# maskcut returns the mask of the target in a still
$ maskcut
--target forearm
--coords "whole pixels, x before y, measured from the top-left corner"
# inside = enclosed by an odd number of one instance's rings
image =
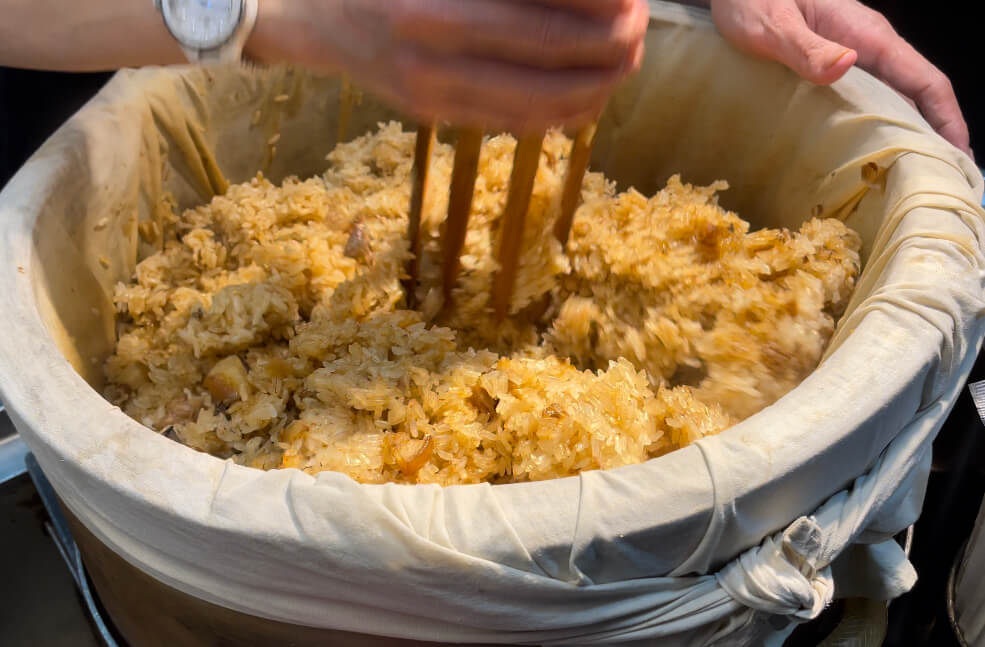
[[[68,71],[101,71],[146,65],[163,65],[183,62],[184,58],[180,49],[171,37],[150,0],[83,0],[67,3],[63,0],[0,0],[0,65],[14,67]]]

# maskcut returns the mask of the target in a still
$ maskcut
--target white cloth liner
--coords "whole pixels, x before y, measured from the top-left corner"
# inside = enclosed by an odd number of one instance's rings
[[[971,160],[946,143],[895,93],[857,69],[831,88],[810,87],[779,66],[739,57],[716,35],[704,12],[655,2],[645,71],[615,98],[602,124],[594,164],[623,183],[650,191],[674,171],[697,183],[726,177],[733,186],[722,202],[763,225],[794,226],[818,205],[826,216],[840,216],[864,236],[866,270],[822,366],[782,401],[727,431],[647,464],[542,483],[452,487],[363,486],[332,472],[312,477],[293,470],[261,472],[219,461],[152,434],[100,398],[82,376],[98,385],[97,363],[112,341],[110,287],[133,270],[138,243],[129,215],[152,218],[165,188],[189,206],[262,167],[269,177],[318,172],[334,139],[339,84],[289,71],[124,71],[30,160],[0,195],[0,311],[7,334],[0,337],[0,396],[63,501],[100,539],[132,564],[183,592],[246,613],[297,624],[424,640],[542,644],[627,643],[685,645],[763,644],[787,623],[813,618],[839,590],[891,598],[912,587],[916,575],[891,537],[915,521],[922,501],[932,441],[954,400],[985,334],[985,213],[981,210],[982,180]],[[387,112],[367,98],[355,117],[351,132],[363,132]],[[862,579],[838,569],[842,554],[873,566]],[[873,161],[881,173],[875,183],[863,180],[862,167]],[[274,132],[281,134],[275,159],[264,144]]]

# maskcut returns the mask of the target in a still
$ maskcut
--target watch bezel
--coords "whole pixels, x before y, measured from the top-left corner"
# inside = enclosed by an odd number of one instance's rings
[[[235,4],[234,13],[227,27],[220,35],[213,39],[196,40],[193,35],[182,32],[172,12],[169,0],[156,0],[159,9],[166,27],[173,37],[185,48],[198,51],[207,51],[217,49],[231,40],[235,35],[238,28],[243,20],[246,7],[246,0],[232,0]]]

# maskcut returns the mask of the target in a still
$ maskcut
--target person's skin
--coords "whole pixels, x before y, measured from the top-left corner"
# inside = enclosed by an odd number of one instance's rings
[[[329,72],[344,72],[419,120],[442,119],[465,125],[520,131],[554,125],[577,126],[594,118],[615,86],[640,66],[647,16],[645,0],[261,0],[258,24],[247,46],[246,56],[265,63],[293,62]],[[944,137],[970,154],[967,128],[948,79],[900,37],[882,15],[853,0],[689,0],[710,7],[715,22],[724,37],[744,52],[777,60],[814,83],[831,84],[856,63],[905,95]],[[149,0],[87,0],[66,5],[63,0],[0,0],[0,65],[85,72],[185,61]]]
[[[555,125],[578,126],[595,119],[614,88],[641,65],[648,14],[646,0],[260,0],[258,21],[244,54],[261,63],[293,62],[327,72],[345,72],[365,88],[379,94],[404,112],[423,121],[438,118],[462,125],[481,125],[492,130],[528,131]],[[183,62],[183,55],[171,38],[150,0],[89,0],[67,4],[62,0],[0,0],[0,65],[69,71],[90,71]]]
[[[902,38],[883,15],[854,0],[710,0],[712,15],[718,29],[734,46],[750,54],[775,60],[788,66],[804,78],[818,84],[829,84],[840,78],[855,64],[882,80],[909,100],[944,138],[970,155],[969,132],[949,79]]]

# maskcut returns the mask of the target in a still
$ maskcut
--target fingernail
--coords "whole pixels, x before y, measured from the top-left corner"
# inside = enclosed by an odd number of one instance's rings
[[[825,66],[826,70],[836,67],[840,62],[847,58],[854,56],[855,53],[854,50],[846,48],[841,52],[832,60]]]

